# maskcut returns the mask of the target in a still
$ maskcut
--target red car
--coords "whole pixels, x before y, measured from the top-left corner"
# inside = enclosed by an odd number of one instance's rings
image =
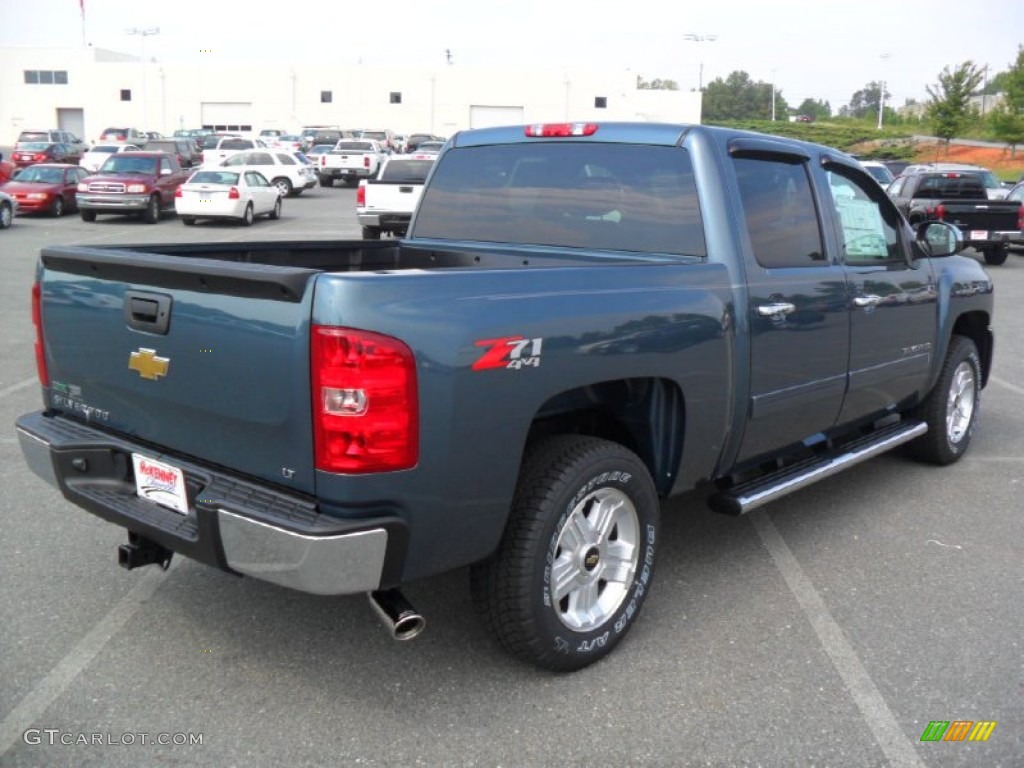
[[[0,185],[1,189],[16,200],[19,213],[46,213],[58,217],[69,211],[77,210],[76,194],[78,184],[90,174],[80,166],[68,164],[45,164],[41,163],[24,168],[17,172],[12,180]]]
[[[27,142],[16,146],[11,158],[15,165],[21,168],[40,163],[72,163],[77,162],[77,158],[72,150],[64,144],[44,142]]]

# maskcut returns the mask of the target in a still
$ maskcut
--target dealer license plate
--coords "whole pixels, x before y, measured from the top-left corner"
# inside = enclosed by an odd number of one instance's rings
[[[184,515],[188,515],[188,505],[183,472],[178,468],[133,452],[132,456],[138,497],[139,496]]]
[[[988,236],[988,232],[980,230],[971,230],[970,233],[970,240],[987,240]]]

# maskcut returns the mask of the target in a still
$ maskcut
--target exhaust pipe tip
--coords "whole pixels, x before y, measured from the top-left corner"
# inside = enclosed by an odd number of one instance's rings
[[[368,593],[370,603],[376,613],[391,635],[393,639],[400,641],[411,640],[423,632],[426,626],[426,619],[409,603],[398,589],[390,589]]]

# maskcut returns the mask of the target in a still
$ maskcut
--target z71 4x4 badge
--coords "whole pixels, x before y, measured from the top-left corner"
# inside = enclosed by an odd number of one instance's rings
[[[494,339],[481,340],[475,341],[475,346],[487,348],[484,354],[478,358],[471,368],[475,371],[498,368],[518,370],[526,366],[539,367],[543,338],[525,338],[521,336],[513,336]]]

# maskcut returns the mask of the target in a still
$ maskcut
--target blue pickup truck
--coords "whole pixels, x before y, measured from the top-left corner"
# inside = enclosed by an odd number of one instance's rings
[[[960,231],[939,221],[912,228],[884,192],[850,157],[826,147],[757,134],[685,125],[569,123],[483,129],[454,135],[435,164],[405,239],[392,241],[254,242],[43,248],[33,293],[36,353],[45,409],[18,418],[17,430],[27,464],[72,503],[129,531],[118,558],[125,568],[168,563],[174,551],[223,570],[318,594],[366,593],[397,639],[414,637],[425,623],[399,589],[410,581],[470,564],[472,601],[498,642],[513,654],[548,669],[575,670],[608,654],[636,620],[653,580],[661,500],[702,485],[718,511],[739,515],[896,446],[936,464],[954,463],[968,449],[993,355],[993,285],[979,261],[961,255]]]

